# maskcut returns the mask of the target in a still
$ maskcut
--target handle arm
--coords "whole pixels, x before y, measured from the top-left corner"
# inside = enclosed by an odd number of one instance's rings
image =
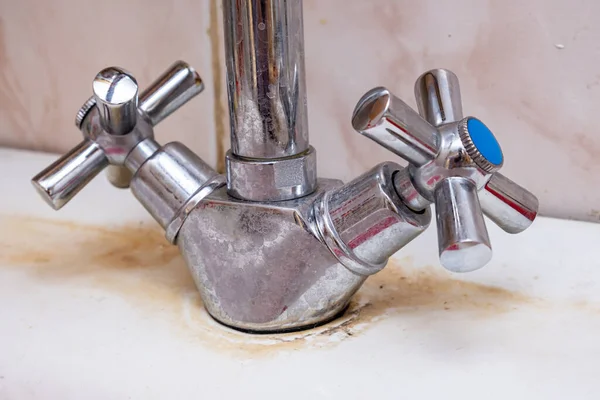
[[[440,261],[445,268],[454,272],[469,272],[482,267],[491,259],[492,253],[490,241],[477,194],[476,186],[470,180],[459,177],[449,177],[441,181],[435,189],[435,200],[438,238]]]
[[[353,114],[352,123],[355,130],[371,139],[392,152],[418,167],[427,163],[436,156],[438,149],[438,134],[437,129],[424,120],[421,116],[404,102],[392,94],[386,88],[378,87],[366,93],[357,104]]]
[[[142,93],[140,100],[140,108],[150,120],[152,125],[155,126],[175,111],[204,90],[204,84],[198,73],[186,63],[181,60],[175,63],[156,80]]]
[[[533,194],[499,173],[494,173],[483,190],[480,191],[480,201],[484,214],[505,231],[513,234],[522,232],[532,224],[537,215],[539,204],[538,200]]]
[[[89,140],[84,140],[70,151],[37,175],[32,179],[32,183],[42,197],[53,209],[57,210],[63,207],[67,203],[101,171],[108,165],[108,160],[98,144]]]
[[[463,115],[461,96],[459,81],[456,75],[450,71],[443,69],[435,69],[425,73],[418,78],[415,84],[415,95],[419,112],[422,117],[436,127],[444,124],[461,120]]]

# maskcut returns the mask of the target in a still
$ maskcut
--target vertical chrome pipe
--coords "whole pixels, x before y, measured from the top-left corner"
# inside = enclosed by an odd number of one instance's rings
[[[225,51],[231,131],[231,149],[226,156],[227,182],[228,193],[232,196],[249,201],[282,201],[303,197],[315,191],[317,186],[316,163],[316,151],[309,145],[304,64],[304,50],[302,0],[223,0]]]
[[[225,51],[231,127],[231,148],[234,155],[247,158],[278,158],[291,156],[304,152],[309,148],[304,60],[303,16],[301,0],[223,0]]]

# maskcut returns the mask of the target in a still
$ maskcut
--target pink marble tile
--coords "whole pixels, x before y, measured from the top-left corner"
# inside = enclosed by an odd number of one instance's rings
[[[18,147],[62,152],[80,140],[80,136],[73,124],[76,111],[91,94],[91,82],[96,73],[104,67],[112,65],[120,66],[132,72],[142,88],[149,83],[177,59],[183,59],[195,67],[206,82],[207,89],[199,97],[163,122],[156,130],[157,138],[162,142],[177,140],[183,141],[212,164],[216,163],[216,147],[213,112],[213,93],[210,40],[207,32],[210,22],[209,1],[110,0],[106,1],[42,0],[0,1],[0,144]]]
[[[362,1],[328,1],[306,0],[305,5],[305,28],[311,134],[312,143],[319,149],[320,174],[349,179],[378,162],[397,158],[351,130],[350,117],[355,103],[367,89],[384,84],[414,107],[413,82],[425,70],[441,67],[453,70],[461,80],[465,113],[481,117],[495,132],[504,148],[506,162],[502,172],[539,195],[542,213],[555,216],[600,221],[600,137],[594,129],[600,98],[600,29],[595,21],[600,12],[600,3],[591,0],[572,2],[562,0],[521,2],[516,0],[458,1],[453,2],[384,0]]]
[[[600,136],[593,131],[600,95],[600,28],[594,19],[600,14],[600,4],[594,0],[534,0],[442,1],[380,0],[304,0],[309,115],[311,142],[318,149],[320,175],[349,180],[380,161],[399,159],[353,131],[349,121],[356,101],[370,88],[384,84],[414,107],[413,82],[425,70],[438,67],[452,69],[461,79],[465,113],[481,117],[494,130],[502,144],[507,159],[503,172],[538,195],[544,215],[600,221]],[[156,129],[160,141],[182,140],[213,165],[222,164],[223,151],[229,146],[220,16],[213,20],[211,36],[210,0],[47,1],[37,0],[0,0],[0,144],[55,151],[66,149],[80,139],[71,122],[80,104],[90,95],[91,78],[106,65],[119,65],[133,72],[143,87],[177,58],[194,64],[208,84],[205,93]],[[218,39],[220,48],[212,47]]]

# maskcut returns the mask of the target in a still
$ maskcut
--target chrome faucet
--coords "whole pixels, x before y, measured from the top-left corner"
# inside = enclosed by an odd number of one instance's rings
[[[185,146],[176,142],[161,146],[154,140],[153,127],[204,89],[201,78],[189,65],[179,61],[139,96],[136,79],[122,68],[104,68],[93,81],[93,95],[77,114],[76,124],[84,136],[83,142],[31,180],[50,205],[58,210],[104,168],[109,167],[109,179],[116,187],[130,187],[133,194],[166,231],[166,240],[179,246],[209,313],[221,323],[244,331],[271,332],[301,329],[331,320],[343,310],[367,277],[385,268],[388,258],[426,229],[431,221],[430,203],[436,203],[441,263],[452,271],[467,271],[483,266],[492,254],[481,210],[508,232],[517,233],[530,225],[538,211],[535,197],[497,173],[503,161],[501,150],[490,131],[478,119],[462,117],[458,81],[450,71],[433,70],[416,81],[421,116],[383,88],[373,89],[360,100],[352,120],[355,129],[412,163],[407,169],[392,162],[383,162],[347,184],[337,180],[316,178],[316,150],[309,145],[304,67],[302,0],[223,0],[225,47],[231,128],[231,149],[226,156],[227,177],[218,174]]]

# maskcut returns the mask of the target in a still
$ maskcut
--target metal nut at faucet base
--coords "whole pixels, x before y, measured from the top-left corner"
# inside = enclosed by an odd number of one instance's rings
[[[290,157],[271,159],[248,159],[239,157],[229,151],[226,156],[228,191],[231,196],[249,201],[280,201],[293,199],[305,196],[314,192],[317,184],[316,165],[316,150],[311,146],[304,152]]]

